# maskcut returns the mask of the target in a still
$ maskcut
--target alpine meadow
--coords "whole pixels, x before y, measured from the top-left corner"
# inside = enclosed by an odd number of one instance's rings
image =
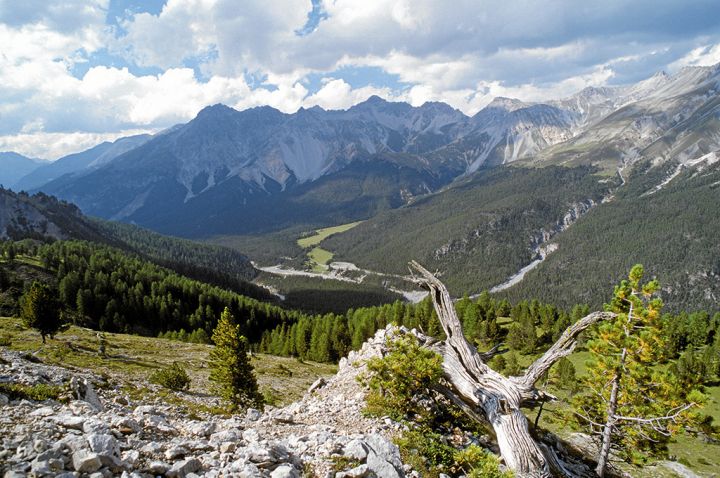
[[[720,466],[720,18],[716,2],[705,0],[536,1],[344,0],[0,0],[0,477],[85,478],[226,477],[259,478],[713,478]]]

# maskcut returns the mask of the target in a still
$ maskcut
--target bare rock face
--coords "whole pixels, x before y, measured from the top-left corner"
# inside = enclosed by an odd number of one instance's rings
[[[365,476],[398,477],[406,476],[397,447],[392,442],[392,437],[402,428],[397,422],[363,417],[365,391],[357,380],[368,358],[385,352],[387,334],[392,332],[391,328],[380,331],[360,349],[341,362],[337,375],[326,381],[316,382],[302,399],[284,408],[269,408],[264,412],[252,410],[230,418],[209,415],[200,420],[187,418],[177,407],[131,401],[111,387],[96,387],[104,380],[96,376],[23,360],[17,352],[0,351],[0,376],[3,380],[27,383],[49,383],[67,386],[69,403],[0,399],[0,476],[75,476],[79,475],[145,477],[237,476],[283,478],[300,477],[309,468],[315,476]],[[354,460],[353,465],[340,472],[334,469],[336,459],[343,456]]]

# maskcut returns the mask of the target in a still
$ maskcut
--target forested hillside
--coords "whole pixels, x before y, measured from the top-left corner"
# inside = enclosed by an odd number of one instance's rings
[[[182,275],[230,289],[261,299],[270,300],[272,295],[249,282],[257,273],[247,257],[235,250],[162,235],[132,225],[116,223],[87,217],[74,205],[41,193],[30,195],[0,188],[0,237],[14,240],[33,239],[46,242],[61,239],[72,239],[90,241],[115,247],[127,252],[137,254],[154,263],[173,270]]]
[[[336,253],[336,260],[345,260],[371,270],[400,274],[407,273],[407,263],[414,259],[439,272],[454,294],[475,293],[500,283],[532,260],[537,253],[533,249],[561,228],[568,214],[571,220],[602,200],[613,184],[612,178],[602,182],[591,167],[570,168],[552,167],[533,169],[505,167],[483,170],[439,193],[420,198],[408,206],[379,215],[343,234],[334,235],[322,243],[324,247]]]
[[[672,164],[647,171],[638,169],[625,187],[617,190],[616,199],[595,208],[557,238],[558,249],[518,284],[504,294],[513,300],[532,297],[567,306],[579,301],[598,308],[604,301],[598,291],[606,291],[634,263],[647,264],[647,273],[658,278],[662,287],[661,294],[669,309],[676,310],[716,307],[720,298],[720,242],[717,235],[720,230],[720,164],[716,163],[701,171],[691,168],[680,168]],[[680,173],[660,190],[655,187],[676,171]]]
[[[648,273],[658,278],[663,285],[662,296],[673,310],[698,307],[712,308],[720,296],[720,245],[718,241],[720,197],[720,162],[701,163],[698,167],[671,163],[653,167],[648,163],[639,164],[621,187],[615,178],[598,175],[590,168],[547,167],[540,169],[503,168],[484,171],[439,193],[422,198],[407,206],[378,216],[345,233],[328,238],[322,246],[335,253],[338,260],[350,261],[361,267],[381,272],[402,273],[408,260],[417,258],[439,273],[454,295],[471,294],[497,286],[534,260],[544,259],[515,285],[498,293],[514,300],[537,298],[565,306],[583,302],[599,308],[605,299],[602,295],[635,263],[647,264]]]
[[[263,330],[299,316],[299,314],[240,295],[234,292],[188,278],[116,248],[80,241],[56,241],[47,245],[31,241],[2,243],[4,261],[0,265],[0,288],[3,292],[0,313],[7,315],[17,315],[18,299],[31,280],[39,279],[57,288],[57,295],[68,318],[78,324],[101,330],[155,335],[160,332],[184,329],[188,331],[202,329],[207,333],[211,332],[221,311],[228,306],[242,325],[243,332],[252,340],[259,337]]]

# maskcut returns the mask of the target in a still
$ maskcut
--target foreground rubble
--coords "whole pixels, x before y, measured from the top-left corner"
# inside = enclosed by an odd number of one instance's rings
[[[31,362],[21,353],[0,350],[0,382],[64,385],[72,397],[69,402],[14,400],[0,394],[0,471],[6,478],[30,476],[87,477],[97,478],[114,476],[133,477],[165,476],[170,477],[216,476],[288,478],[306,476],[349,478],[377,476],[387,478],[417,475],[401,462],[399,451],[391,440],[402,426],[388,419],[371,419],[363,416],[364,394],[355,377],[364,369],[364,360],[383,351],[387,330],[381,330],[359,350],[342,361],[337,375],[325,383],[319,380],[301,400],[283,408],[261,411],[250,409],[243,415],[224,418],[206,414],[200,419],[188,416],[180,408],[165,404],[136,402],[124,395],[118,386],[97,375]]]

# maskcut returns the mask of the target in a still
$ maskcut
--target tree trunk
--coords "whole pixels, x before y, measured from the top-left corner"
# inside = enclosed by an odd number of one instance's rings
[[[606,422],[604,425],[602,435],[602,443],[597,465],[596,470],[597,475],[602,478],[607,467],[614,428],[617,420],[617,414],[618,394],[622,372],[624,368],[627,355],[627,349],[623,348],[621,354],[619,364],[612,380],[610,398],[609,396]],[[630,321],[632,316],[632,308],[631,306],[628,320]],[[627,336],[629,333],[626,326],[625,333]]]
[[[607,466],[611,444],[613,430],[616,421],[617,401],[620,377],[616,373],[613,378],[610,399],[608,405],[607,419],[605,424],[604,424],[602,436],[602,444],[596,469],[597,475],[601,478],[603,477]]]
[[[475,420],[482,417],[493,427],[504,463],[519,477],[551,477],[550,462],[558,458],[547,456],[540,445],[530,433],[528,421],[521,410],[521,406],[531,406],[555,398],[533,387],[536,381],[559,359],[571,353],[577,342],[577,336],[588,327],[596,322],[614,317],[612,313],[594,312],[569,327],[561,337],[546,353],[530,366],[522,377],[506,377],[491,369],[484,361],[487,357],[480,354],[465,338],[451,298],[446,288],[437,278],[415,261],[409,264],[422,275],[419,282],[429,289],[434,306],[447,339],[443,344],[424,336],[426,345],[443,355],[443,375],[449,387],[440,386],[436,388]]]

